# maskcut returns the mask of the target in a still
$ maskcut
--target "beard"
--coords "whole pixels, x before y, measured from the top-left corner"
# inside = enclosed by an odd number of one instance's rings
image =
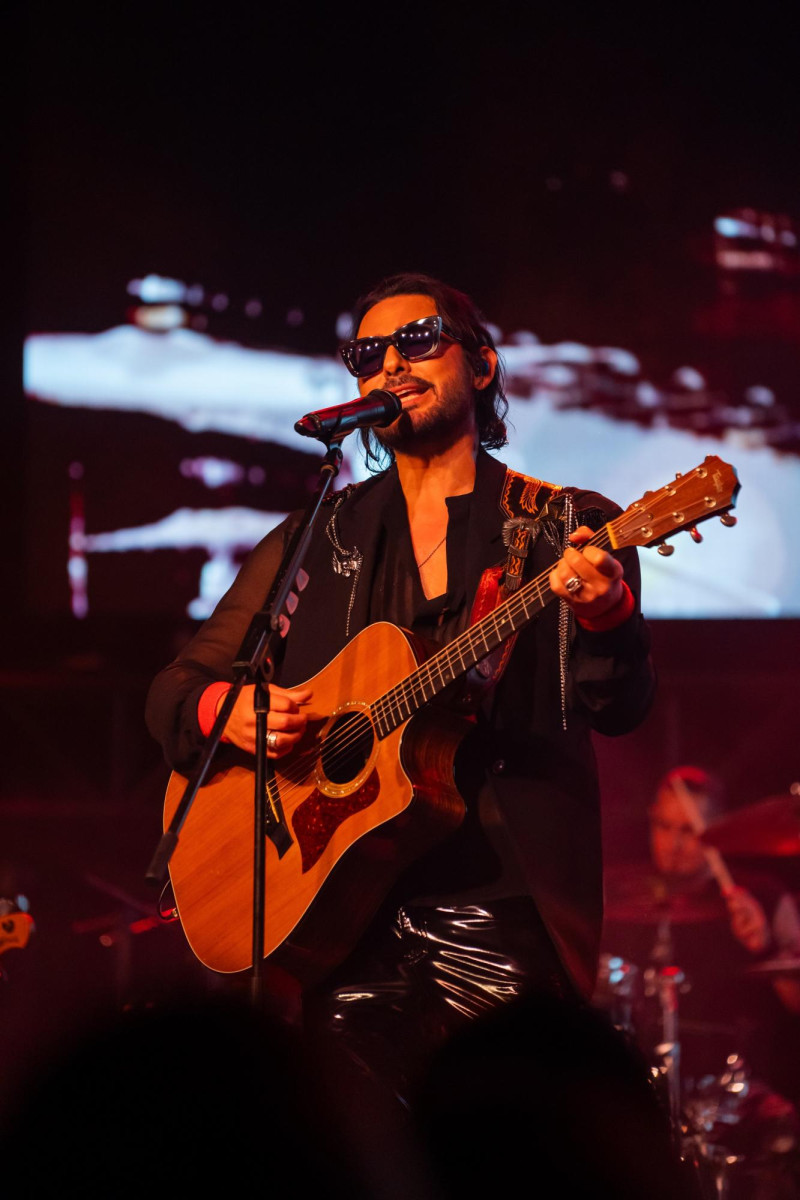
[[[388,427],[372,429],[372,433],[380,445],[395,452],[418,450],[424,445],[446,444],[471,427],[474,421],[475,399],[469,375],[465,372],[463,378],[449,381],[437,389],[437,393],[432,397],[433,386],[427,380],[411,375],[393,381],[394,386],[415,385],[426,389],[424,393],[425,402],[424,407],[406,410]]]

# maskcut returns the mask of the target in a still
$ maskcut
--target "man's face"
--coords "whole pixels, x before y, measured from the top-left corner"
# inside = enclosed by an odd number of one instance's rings
[[[701,873],[707,866],[703,845],[694,832],[688,815],[679,797],[668,787],[659,789],[655,802],[649,810],[651,851],[654,864],[660,873],[689,877]],[[692,794],[704,821],[706,818],[707,805],[705,796]]]
[[[390,389],[400,396],[404,411],[390,427],[374,431],[383,444],[400,451],[415,446],[453,440],[465,433],[475,435],[474,393],[475,381],[473,370],[461,346],[443,336],[436,354],[429,358],[413,362],[406,361],[392,344],[388,347],[381,370],[370,376],[359,379],[359,391],[363,395],[376,389]],[[357,337],[390,335],[399,327],[424,317],[438,314],[433,298],[424,295],[410,294],[385,298],[367,311],[358,329]]]

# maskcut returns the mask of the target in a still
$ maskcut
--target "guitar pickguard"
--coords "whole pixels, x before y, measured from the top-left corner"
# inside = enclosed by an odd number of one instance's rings
[[[373,804],[380,792],[380,783],[377,770],[374,770],[363,785],[348,795],[336,797],[329,796],[316,789],[297,807],[292,818],[292,826],[301,854],[302,873],[305,873],[314,867],[324,852],[337,828],[349,817]]]

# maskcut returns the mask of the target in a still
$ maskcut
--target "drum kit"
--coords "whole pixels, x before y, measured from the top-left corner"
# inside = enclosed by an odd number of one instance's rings
[[[800,1197],[800,1120],[795,1105],[755,1077],[734,1043],[738,1031],[730,1024],[681,1019],[681,999],[692,987],[692,978],[674,955],[675,934],[687,935],[686,926],[697,926],[725,918],[724,890],[734,884],[721,855],[781,857],[800,856],[800,785],[793,785],[788,795],[772,797],[706,825],[694,826],[720,892],[667,890],[651,872],[612,871],[607,882],[606,921],[613,927],[639,927],[651,948],[645,968],[616,953],[602,954],[594,1001],[646,1059],[654,1088],[668,1115],[676,1150],[696,1177],[703,1200],[787,1200]],[[690,1079],[683,1074],[681,1047],[686,1036],[713,1037],[716,1046],[731,1038],[717,1073]],[[743,968],[744,976],[766,983],[800,979],[800,958],[783,954]]]

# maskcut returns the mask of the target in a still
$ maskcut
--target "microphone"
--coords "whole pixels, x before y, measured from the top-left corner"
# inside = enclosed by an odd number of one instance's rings
[[[402,405],[398,396],[391,391],[375,389],[366,396],[347,403],[307,414],[295,423],[294,430],[301,435],[317,438],[327,443],[333,437],[343,435],[357,429],[374,426],[384,427],[392,423],[401,413]]]

